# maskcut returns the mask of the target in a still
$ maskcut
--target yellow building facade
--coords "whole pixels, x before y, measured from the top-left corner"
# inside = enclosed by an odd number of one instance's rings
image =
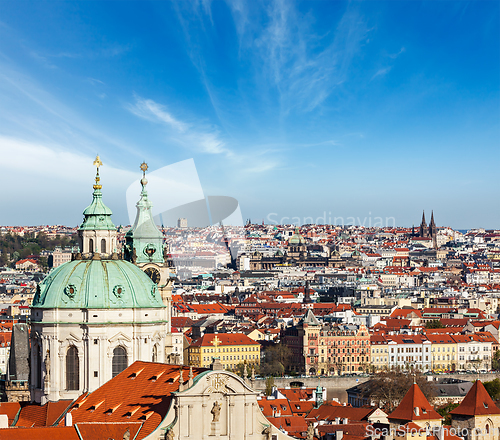
[[[260,364],[260,344],[242,333],[218,333],[214,334],[206,334],[191,344],[188,349],[188,364],[197,367],[207,368],[212,364],[213,358],[219,358],[220,362],[225,369],[234,369],[238,364],[243,363],[250,365]]]

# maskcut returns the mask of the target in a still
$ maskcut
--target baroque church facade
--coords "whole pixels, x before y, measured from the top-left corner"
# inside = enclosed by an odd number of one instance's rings
[[[171,313],[171,284],[168,266],[165,261],[163,237],[153,221],[150,202],[147,195],[145,173],[147,165],[143,164],[142,188],[135,223],[127,235],[124,258],[117,253],[117,230],[111,219],[112,211],[103,203],[99,172],[101,162],[98,156],[94,164],[97,168],[92,203],[83,211],[84,219],[78,230],[80,252],[74,254],[72,260],[54,269],[39,285],[31,308],[31,334],[30,377],[32,400],[43,403],[63,399],[74,399],[84,392],[92,392],[136,361],[172,362],[170,321]]]
[[[281,267],[313,267],[344,268],[346,263],[340,256],[339,252],[330,247],[328,250],[328,256],[315,256],[310,254],[306,241],[297,228],[294,235],[288,241],[284,253],[277,251],[275,255],[265,255],[257,251],[250,255],[242,254],[237,257],[237,266],[239,270],[270,270]]]

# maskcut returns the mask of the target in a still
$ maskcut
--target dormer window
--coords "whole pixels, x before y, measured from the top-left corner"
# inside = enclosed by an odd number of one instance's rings
[[[483,402],[484,407],[487,409],[488,409],[488,404],[485,402]]]
[[[420,413],[419,407],[415,407],[414,409],[414,413],[417,417],[418,415],[419,417]]]

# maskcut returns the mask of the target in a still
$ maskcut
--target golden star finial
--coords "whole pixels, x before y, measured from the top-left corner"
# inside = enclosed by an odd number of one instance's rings
[[[148,164],[145,162],[143,162],[140,166],[140,168],[143,172],[144,174],[148,169]]]

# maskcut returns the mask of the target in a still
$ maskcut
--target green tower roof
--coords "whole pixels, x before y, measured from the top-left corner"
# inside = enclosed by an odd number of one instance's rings
[[[66,263],[52,270],[46,278],[40,283],[31,307],[50,308],[88,308],[92,309],[113,308],[159,308],[164,307],[161,297],[156,285],[141,269],[129,262],[122,260],[76,260]]]
[[[92,203],[84,210],[84,220],[82,224],[79,228],[79,230],[117,230],[111,219],[112,211],[102,202],[102,185],[100,185],[99,168],[102,164],[98,155],[94,163],[97,167],[97,172],[95,180]]]
[[[137,212],[134,224],[126,234],[126,240],[131,252],[135,249],[136,264],[151,262],[158,263],[164,263],[163,246],[163,234],[155,224],[152,212],[152,204],[148,197],[146,186],[148,182],[145,176],[148,164],[144,163],[140,165],[144,175],[141,181],[142,188],[140,198],[136,205]]]

